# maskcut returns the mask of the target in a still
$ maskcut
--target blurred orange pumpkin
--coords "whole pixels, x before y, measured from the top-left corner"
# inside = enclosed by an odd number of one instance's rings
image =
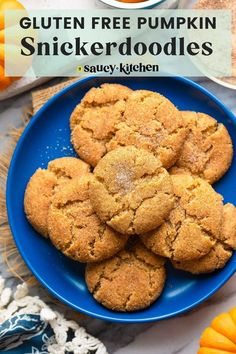
[[[6,89],[9,85],[10,87],[11,83],[20,78],[10,77],[5,77],[4,72],[4,43],[4,27],[5,29],[4,22],[4,11],[7,10],[21,10],[25,8],[23,6],[19,1],[15,0],[1,0],[0,3],[0,90]]]
[[[202,334],[200,341],[200,348],[197,354],[229,354],[236,353],[236,308],[234,308],[227,313],[223,313],[216,317],[212,322],[210,327],[206,328]]]

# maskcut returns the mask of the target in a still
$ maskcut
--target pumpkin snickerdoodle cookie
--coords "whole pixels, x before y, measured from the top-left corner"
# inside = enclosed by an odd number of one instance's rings
[[[71,140],[74,147],[79,156],[85,161],[95,167],[98,162],[107,152],[106,143],[110,140],[114,133],[116,124],[122,120],[125,109],[126,101],[132,91],[132,90],[127,87],[117,84],[104,84],[98,88],[92,88],[84,97],[79,105],[74,110],[71,116],[70,122],[71,128]]]
[[[169,168],[174,164],[178,157],[184,141],[186,133],[181,113],[178,110],[167,98],[155,92],[144,90],[139,90],[133,92],[129,97],[127,101],[123,119],[118,125],[117,123],[115,134],[107,144],[108,151],[115,149],[120,146],[132,145],[150,151],[160,159],[165,168]]]
[[[198,178],[194,178],[189,175],[172,175],[175,199],[175,207],[171,212],[168,220],[155,230],[141,236],[143,243],[151,250],[155,253],[166,257],[176,261],[183,261],[201,258],[211,250],[220,236],[223,214],[223,208],[222,197],[214,191],[214,190],[205,180]]]
[[[109,151],[121,146],[131,145],[148,150],[159,157],[164,167],[168,168],[172,166],[177,159],[185,138],[186,131],[181,114],[175,106],[165,97],[157,93],[145,90],[133,91],[125,86],[114,84],[105,84],[98,88],[94,88],[89,91],[72,113],[70,122],[72,134],[71,141],[76,151],[83,160],[95,167],[100,159]]]
[[[128,147],[122,147],[108,153],[99,162],[94,171],[94,177],[91,182],[90,191],[91,202],[100,219],[119,232],[126,234],[140,234],[152,230],[162,224],[168,216],[174,205],[173,188],[171,178],[167,171],[163,168],[160,161],[152,154],[144,150],[130,146]]]
[[[220,241],[226,245],[226,246],[231,248],[236,251],[236,208],[233,204],[229,203],[228,203],[224,205],[223,212],[223,222],[221,232]]]
[[[226,248],[219,242],[218,241],[208,254],[197,260],[178,262],[177,261],[173,262],[172,263],[175,268],[181,270],[192,273],[193,274],[201,274],[214,272],[216,270],[223,268],[232,256],[232,252],[231,250]]]
[[[31,178],[28,184],[25,192],[24,203],[25,212],[28,220],[35,229],[43,236],[48,237],[48,230],[47,217],[49,208],[53,194],[70,180],[76,177],[79,177],[89,173],[90,169],[89,165],[78,159],[73,157],[64,157],[53,160],[49,163],[47,169],[38,169]]]
[[[164,266],[165,260],[161,257],[155,255],[149,251],[139,242],[133,245],[130,245],[124,250],[108,260],[101,262],[87,265],[86,270],[86,282],[89,290],[93,295],[95,299],[107,308],[117,311],[136,311],[150,306],[161,294],[164,286],[166,275]]]
[[[170,172],[173,173],[185,173],[195,175],[205,179],[211,184],[217,181],[225,174],[229,167],[230,167],[233,155],[233,148],[231,139],[227,130],[223,124],[219,124],[215,119],[206,114],[186,111],[181,113],[188,132],[187,136],[179,157],[175,165]]]
[[[231,204],[229,203],[223,206],[223,219],[222,223],[221,232],[219,239],[208,254],[201,258],[197,260],[188,261],[180,262],[172,262],[175,268],[189,272],[195,274],[210,273],[218,269],[223,268],[228,261],[232,255],[232,250],[236,250],[236,208]]]
[[[57,248],[67,256],[75,260],[82,262],[93,262],[102,260],[112,256],[124,248],[128,238],[128,235],[122,235],[112,229],[104,223],[102,223],[95,213],[90,202],[89,195],[89,183],[92,175],[88,174],[81,178],[77,178],[71,181],[62,189],[54,195],[48,214],[48,227],[50,239],[56,248]]]

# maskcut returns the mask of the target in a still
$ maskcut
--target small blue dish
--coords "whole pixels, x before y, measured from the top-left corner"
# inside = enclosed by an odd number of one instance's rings
[[[96,302],[87,290],[84,278],[84,265],[66,258],[53,247],[50,242],[37,234],[26,220],[23,207],[24,191],[30,177],[38,167],[46,167],[49,160],[64,156],[74,156],[75,154],[70,143],[69,118],[72,111],[87,91],[92,87],[96,87],[105,82],[115,82],[123,84],[135,89],[146,89],[156,91],[168,97],[179,109],[205,112],[216,118],[220,122],[225,124],[234,142],[236,138],[236,118],[217,98],[195,83],[184,78],[171,77],[155,78],[87,78],[77,82],[63,90],[47,102],[44,106],[32,119],[18,142],[10,165],[7,183],[7,207],[10,226],[17,246],[25,262],[35,276],[55,297],[77,310],[86,314],[103,320],[127,323],[137,323],[161,320],[176,316],[193,308],[208,298],[222,286],[234,273],[236,269],[236,252],[224,269],[209,275],[197,276],[175,270],[169,264],[167,282],[163,294],[154,304],[145,310],[132,313],[121,313],[110,311]],[[236,163],[235,158],[229,171],[215,186],[216,190],[224,196],[225,202],[231,202],[236,204],[235,181],[236,175]]]

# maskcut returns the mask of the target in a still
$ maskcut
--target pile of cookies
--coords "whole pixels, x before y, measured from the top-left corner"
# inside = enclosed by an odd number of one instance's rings
[[[194,274],[209,273],[225,266],[236,247],[236,208],[231,204],[224,205],[222,196],[217,193],[211,185],[222,177],[230,167],[233,155],[232,141],[225,127],[207,114],[191,112],[180,112],[166,97],[154,92],[143,90],[134,91],[124,86],[116,84],[105,84],[98,88],[91,88],[73,112],[70,119],[72,145],[80,158],[64,157],[49,162],[47,169],[38,169],[31,178],[26,188],[24,204],[26,216],[33,227],[42,235],[49,238],[54,246],[65,255],[76,261],[87,263],[85,276],[88,288],[98,302],[108,308],[118,311],[133,311],[146,308],[161,295],[166,280],[165,263],[168,259],[174,267]]]

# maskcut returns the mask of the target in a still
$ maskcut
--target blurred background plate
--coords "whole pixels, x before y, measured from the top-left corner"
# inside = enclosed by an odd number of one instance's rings
[[[117,0],[98,0],[102,3],[107,5],[111,8],[124,9],[128,9],[132,10],[139,9],[150,9],[152,8],[161,9],[176,8],[178,5],[178,0],[148,0],[140,2],[132,3],[124,2]]]
[[[222,86],[231,89],[236,90],[236,77],[218,78],[210,76],[208,78],[213,81]],[[199,0],[179,0],[179,3],[178,8],[181,9],[191,9],[197,4]],[[222,8],[223,7],[225,2],[221,0],[216,0],[216,3],[221,3]],[[234,39],[236,42],[236,34],[234,34]],[[231,10],[231,8],[224,7],[227,9]],[[231,0],[232,1],[232,5],[235,0]],[[205,1],[205,4],[207,4],[207,1]],[[236,33],[236,28],[235,31]]]

